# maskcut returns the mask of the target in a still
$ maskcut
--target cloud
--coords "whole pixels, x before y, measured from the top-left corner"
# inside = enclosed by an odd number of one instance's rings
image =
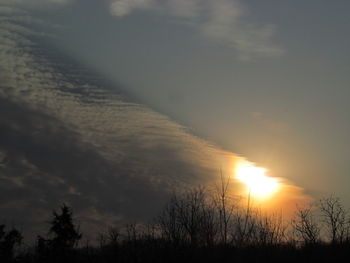
[[[0,4],[63,4],[74,1],[76,0],[0,0]]]
[[[148,9],[153,8],[156,3],[154,0],[122,0],[118,1],[113,1],[110,6],[112,14],[118,16],[123,16],[127,15],[136,9]]]
[[[204,37],[226,45],[236,51],[239,58],[243,60],[248,60],[260,57],[280,56],[285,52],[282,48],[273,43],[272,38],[275,31],[275,26],[271,25],[259,25],[247,22],[248,16],[246,10],[241,3],[236,0],[168,0],[164,1],[156,0],[111,0],[111,14],[121,17],[128,15],[136,10],[150,10],[157,13],[172,16],[194,27],[200,35]]]
[[[215,178],[221,166],[224,170],[229,169],[226,160],[234,156],[188,133],[184,127],[142,105],[128,99],[121,94],[109,88],[109,84],[91,72],[84,69],[59,53],[54,49],[46,49],[41,40],[47,34],[40,34],[17,19],[7,20],[11,15],[3,15],[7,22],[0,24],[0,174],[0,220],[6,218],[24,229],[27,235],[42,231],[43,223],[53,209],[63,202],[71,204],[82,223],[82,230],[86,233],[96,232],[107,223],[116,224],[128,220],[142,221],[150,218],[158,212],[173,190],[207,183]]]
[[[282,55],[285,50],[273,42],[276,27],[273,25],[260,25],[250,22],[246,8],[239,0],[136,0],[110,0],[110,13],[115,16],[122,17],[129,15],[136,11],[151,11],[157,14],[169,16],[193,28],[200,35],[206,39],[228,47],[235,51],[237,57],[242,60],[250,60],[262,57],[274,57]],[[12,6],[23,6],[27,5],[44,6],[65,4],[75,1],[73,0],[0,0],[0,4],[6,4]]]
[[[26,237],[43,231],[43,223],[50,215],[50,211],[62,202],[72,205],[77,216],[82,223],[81,227],[85,234],[98,232],[108,224],[119,224],[129,220],[144,221],[155,215],[160,210],[172,191],[198,185],[209,185],[217,180],[220,168],[225,175],[231,175],[237,156],[193,135],[184,127],[145,106],[127,98],[113,86],[98,75],[84,68],[45,42],[47,34],[38,33],[31,24],[35,22],[27,12],[17,8],[7,9],[0,9],[0,19],[5,22],[0,24],[0,191],[0,220],[6,218],[26,231]],[[186,16],[195,16],[198,7],[194,7]]]

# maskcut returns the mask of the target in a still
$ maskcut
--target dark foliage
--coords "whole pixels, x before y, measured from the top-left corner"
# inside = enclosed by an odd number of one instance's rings
[[[21,244],[22,240],[22,236],[20,232],[16,229],[14,228],[7,232],[5,230],[5,225],[0,225],[0,262],[4,262],[7,261],[9,262],[14,260],[14,256],[15,248]]]
[[[51,261],[54,262],[59,262],[63,260],[71,259],[75,256],[76,252],[74,249],[78,244],[79,240],[81,239],[82,235],[74,224],[71,209],[67,205],[63,204],[59,215],[55,210],[53,213],[53,217],[50,223],[50,227],[48,235],[52,237],[46,239],[40,236],[37,237],[36,257],[38,261],[45,262]]]

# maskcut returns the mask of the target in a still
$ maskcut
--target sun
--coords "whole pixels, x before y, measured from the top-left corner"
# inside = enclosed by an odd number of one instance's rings
[[[240,162],[236,167],[235,175],[237,179],[243,183],[247,186],[247,192],[251,195],[257,198],[262,200],[272,196],[272,195],[278,191],[280,185],[277,179],[270,177],[266,175],[267,170],[264,168],[254,166],[251,162]]]

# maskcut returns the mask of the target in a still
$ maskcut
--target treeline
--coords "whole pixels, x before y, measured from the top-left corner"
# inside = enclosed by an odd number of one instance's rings
[[[5,225],[0,225],[0,262],[157,262],[290,262],[300,261],[305,262],[333,262],[345,258],[350,258],[350,216],[338,198],[332,196],[325,198],[305,207],[297,207],[294,218],[288,222],[284,222],[281,215],[267,215],[252,207],[248,202],[246,206],[238,205],[238,201],[229,197],[228,192],[228,184],[222,183],[221,187],[213,193],[200,188],[196,188],[180,194],[174,194],[160,214],[150,224],[129,224],[121,228],[112,225],[105,233],[99,233],[93,245],[88,242],[82,243],[82,234],[74,221],[71,208],[63,204],[58,212],[54,212],[50,221],[47,237],[38,236],[36,244],[29,248],[25,248],[21,245],[23,240],[21,233],[16,229],[6,229]]]

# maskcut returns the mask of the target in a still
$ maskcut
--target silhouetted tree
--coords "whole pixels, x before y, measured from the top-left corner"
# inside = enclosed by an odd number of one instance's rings
[[[179,210],[179,203],[177,195],[174,194],[161,213],[156,220],[160,229],[161,233],[163,239],[177,245],[184,241],[185,237],[185,231],[183,226],[180,221]]]
[[[349,221],[347,217],[347,212],[341,203],[340,199],[333,196],[331,196],[326,198],[322,198],[319,202],[321,214],[324,222],[328,231],[329,236],[332,244],[338,243],[342,243],[348,239],[349,231]]]
[[[252,230],[252,239],[255,245],[260,246],[273,246],[284,243],[285,238],[286,227],[283,223],[282,216],[274,216],[276,215],[269,216],[265,215],[261,215],[261,213],[256,213],[256,217],[255,219],[256,223],[253,225],[255,226]]]
[[[232,199],[229,198],[229,188],[231,180],[231,177],[224,178],[221,170],[220,173],[220,185],[216,187],[216,191],[214,195],[214,203],[218,213],[218,224],[220,236],[220,242],[226,245],[228,240],[229,230],[232,217],[233,216],[234,206]]]
[[[130,242],[131,243],[135,243],[137,240],[139,236],[138,233],[138,225],[135,223],[128,223],[130,224],[126,224],[125,228],[126,232],[126,241]]]
[[[208,240],[210,237],[214,239],[216,232],[216,225],[214,220],[214,216],[215,210],[210,205],[206,197],[206,193],[203,188],[199,187],[191,190],[187,192],[178,200],[177,207],[178,211],[179,221],[185,232],[189,242],[190,242],[191,246],[195,247],[199,245],[207,245],[214,242],[214,240]]]
[[[248,201],[247,209],[237,209],[234,214],[232,218],[232,229],[231,231],[232,241],[235,245],[240,247],[249,245],[250,244],[254,242],[253,237],[254,239],[254,232],[257,226],[257,221],[254,213],[256,213],[250,207],[250,205]]]
[[[313,211],[313,206],[310,205],[310,206],[303,208],[298,207],[294,218],[291,223],[293,228],[294,232],[300,241],[301,240],[304,244],[309,245],[313,245],[320,241],[320,233],[321,229],[319,224],[317,221]]]
[[[18,230],[14,228],[7,232],[5,230],[5,225],[0,225],[0,256],[1,262],[3,262],[10,261],[14,259],[14,253],[15,247],[20,245],[22,241],[23,238],[21,234]]]
[[[108,242],[111,244],[118,244],[118,243],[120,236],[120,232],[118,228],[114,227],[110,227],[108,230]]]
[[[36,252],[37,250],[38,261],[44,262],[48,262],[52,261],[54,262],[69,258],[71,259],[73,250],[75,248],[82,236],[78,228],[74,224],[72,215],[71,208],[64,204],[60,207],[60,214],[53,210],[53,218],[49,221],[50,227],[48,234],[50,238],[46,239],[38,235],[37,243]]]
[[[214,244],[218,230],[215,209],[209,202],[205,192],[203,188],[196,188],[179,195],[174,195],[170,202],[169,202],[158,219],[158,223],[163,237],[172,242],[183,244],[188,243],[193,247],[210,245]]]
[[[54,235],[50,242],[53,248],[60,249],[71,249],[75,247],[78,243],[82,236],[82,235],[79,231],[78,227],[74,226],[71,208],[64,204],[61,207],[61,212],[59,215],[55,210],[53,213],[53,217],[50,223],[51,226],[49,232],[50,235]]]

